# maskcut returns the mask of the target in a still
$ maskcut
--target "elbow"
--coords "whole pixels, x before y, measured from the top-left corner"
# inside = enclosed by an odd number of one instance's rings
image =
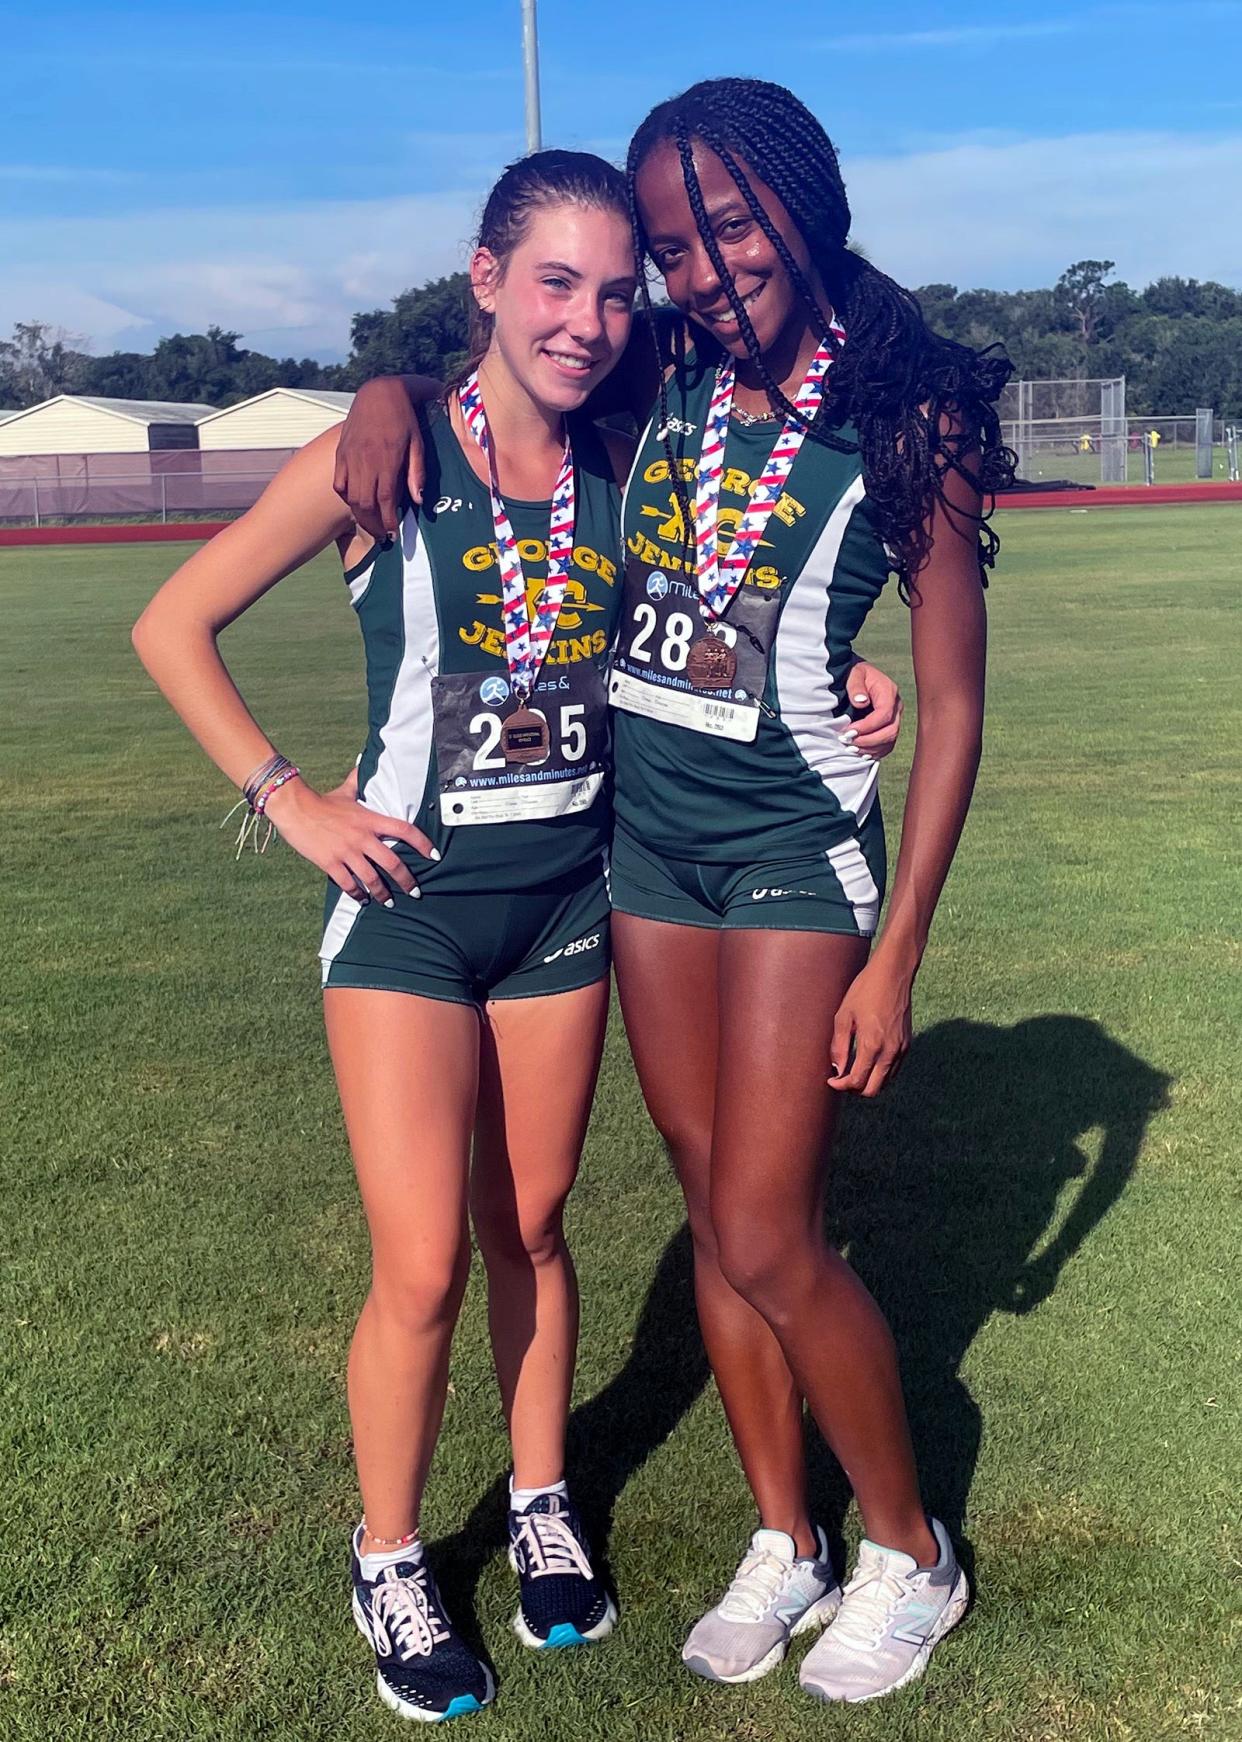
[[[133,626],[130,637],[132,647],[142,665],[150,672],[156,636],[156,628],[153,602],[142,613]]]

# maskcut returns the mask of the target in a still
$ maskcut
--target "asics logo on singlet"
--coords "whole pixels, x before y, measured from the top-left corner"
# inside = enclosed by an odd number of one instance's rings
[[[452,498],[448,496],[443,496],[435,502],[432,512],[436,514],[459,511],[463,505],[462,498]]]
[[[694,423],[685,421],[676,417],[669,417],[665,425],[657,431],[655,439],[662,441],[668,434],[672,433],[689,435],[694,433],[698,426]]]
[[[571,957],[594,949],[600,945],[602,934],[598,932],[589,936],[578,939],[544,957],[543,962],[545,966],[563,957]]]
[[[656,600],[662,600],[669,592],[669,580],[663,573],[653,572],[647,577],[646,590],[649,598]]]
[[[510,691],[508,682],[503,678],[497,675],[489,675],[482,683],[479,690],[480,700],[489,705],[499,705],[508,699]]]
[[[817,897],[817,891],[780,887],[761,887],[751,891],[751,899],[756,901],[771,898],[780,898],[791,896]]]

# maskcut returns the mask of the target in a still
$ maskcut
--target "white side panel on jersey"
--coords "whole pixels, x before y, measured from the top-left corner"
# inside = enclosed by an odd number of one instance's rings
[[[840,549],[851,518],[866,494],[861,476],[846,489],[830,515],[805,564],[790,588],[780,618],[772,656],[782,723],[788,728],[802,757],[846,811],[863,820],[873,805],[878,778],[877,765],[842,741],[839,734],[849,726],[849,717],[832,718],[839,701],[829,672],[827,628],[831,604],[831,591]]]
[[[402,602],[403,648],[386,719],[380,733],[382,747],[377,764],[360,797],[369,808],[414,822],[424,797],[432,751],[431,680],[438,673],[439,653],[438,628],[431,563],[414,514],[411,510],[404,517],[400,533],[403,568]]]
[[[326,985],[331,966],[343,947],[362,908],[357,900],[340,890],[325,928],[319,952],[322,965],[322,983]]]
[[[856,839],[850,838],[827,851],[826,856],[851,906],[860,934],[864,936],[874,935],[879,919],[880,894],[859,843]]]
[[[364,568],[346,582],[353,607],[357,609],[369,588],[374,573],[375,559],[378,547],[373,547],[370,560]]]

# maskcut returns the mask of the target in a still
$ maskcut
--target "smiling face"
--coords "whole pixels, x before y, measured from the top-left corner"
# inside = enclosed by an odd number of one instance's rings
[[[629,336],[636,285],[632,237],[628,219],[618,211],[562,202],[541,207],[533,214],[522,239],[502,263],[486,247],[477,249],[469,271],[478,306],[495,317],[488,356],[498,356],[511,376],[537,406],[561,413],[579,408],[593,388],[617,362]]]
[[[707,329],[720,344],[739,360],[748,357],[745,339],[695,222],[675,142],[662,139],[646,156],[636,178],[637,200],[651,255],[664,278],[669,298],[686,317]],[[766,358],[797,346],[808,327],[808,312],[778,254],[723,163],[712,150],[695,139],[691,151],[711,232]],[[803,238],[782,202],[741,158],[734,158],[757,200],[823,308],[827,308],[819,278]]]

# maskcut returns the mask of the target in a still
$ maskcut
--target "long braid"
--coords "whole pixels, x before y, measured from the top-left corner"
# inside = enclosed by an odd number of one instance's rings
[[[626,177],[641,257],[647,252],[634,190],[637,173],[650,150],[663,139],[675,143],[694,222],[736,318],[751,360],[775,407],[789,417],[795,410],[767,367],[707,218],[693,157],[693,142],[698,139],[720,159],[778,257],[819,333],[826,332],[826,316],[780,234],[756,197],[739,159],[777,194],[802,236],[848,339],[835,361],[827,395],[810,430],[811,438],[834,448],[851,447],[832,432],[847,417],[857,430],[863,477],[874,521],[908,599],[929,550],[926,522],[934,507],[946,504],[945,477],[950,470],[961,474],[986,500],[1013,478],[1014,457],[1003,444],[994,402],[1012,369],[1006,358],[993,352],[978,353],[929,331],[915,297],[846,247],[851,214],[834,147],[817,120],[787,89],[762,80],[720,79],[701,83],[651,112],[630,145]],[[982,572],[992,565],[1000,543],[985,514],[971,515]],[[956,525],[962,511],[948,508]]]
[[[626,171],[626,186],[632,229],[635,240],[636,272],[644,318],[656,349],[658,382],[659,434],[669,471],[669,478],[681,510],[683,535],[683,560],[693,568],[694,533],[693,513],[679,463],[672,444],[669,425],[666,359],[660,349],[658,325],[651,299],[647,271],[647,256],[643,242],[635,188],[637,165],[629,162]]]

